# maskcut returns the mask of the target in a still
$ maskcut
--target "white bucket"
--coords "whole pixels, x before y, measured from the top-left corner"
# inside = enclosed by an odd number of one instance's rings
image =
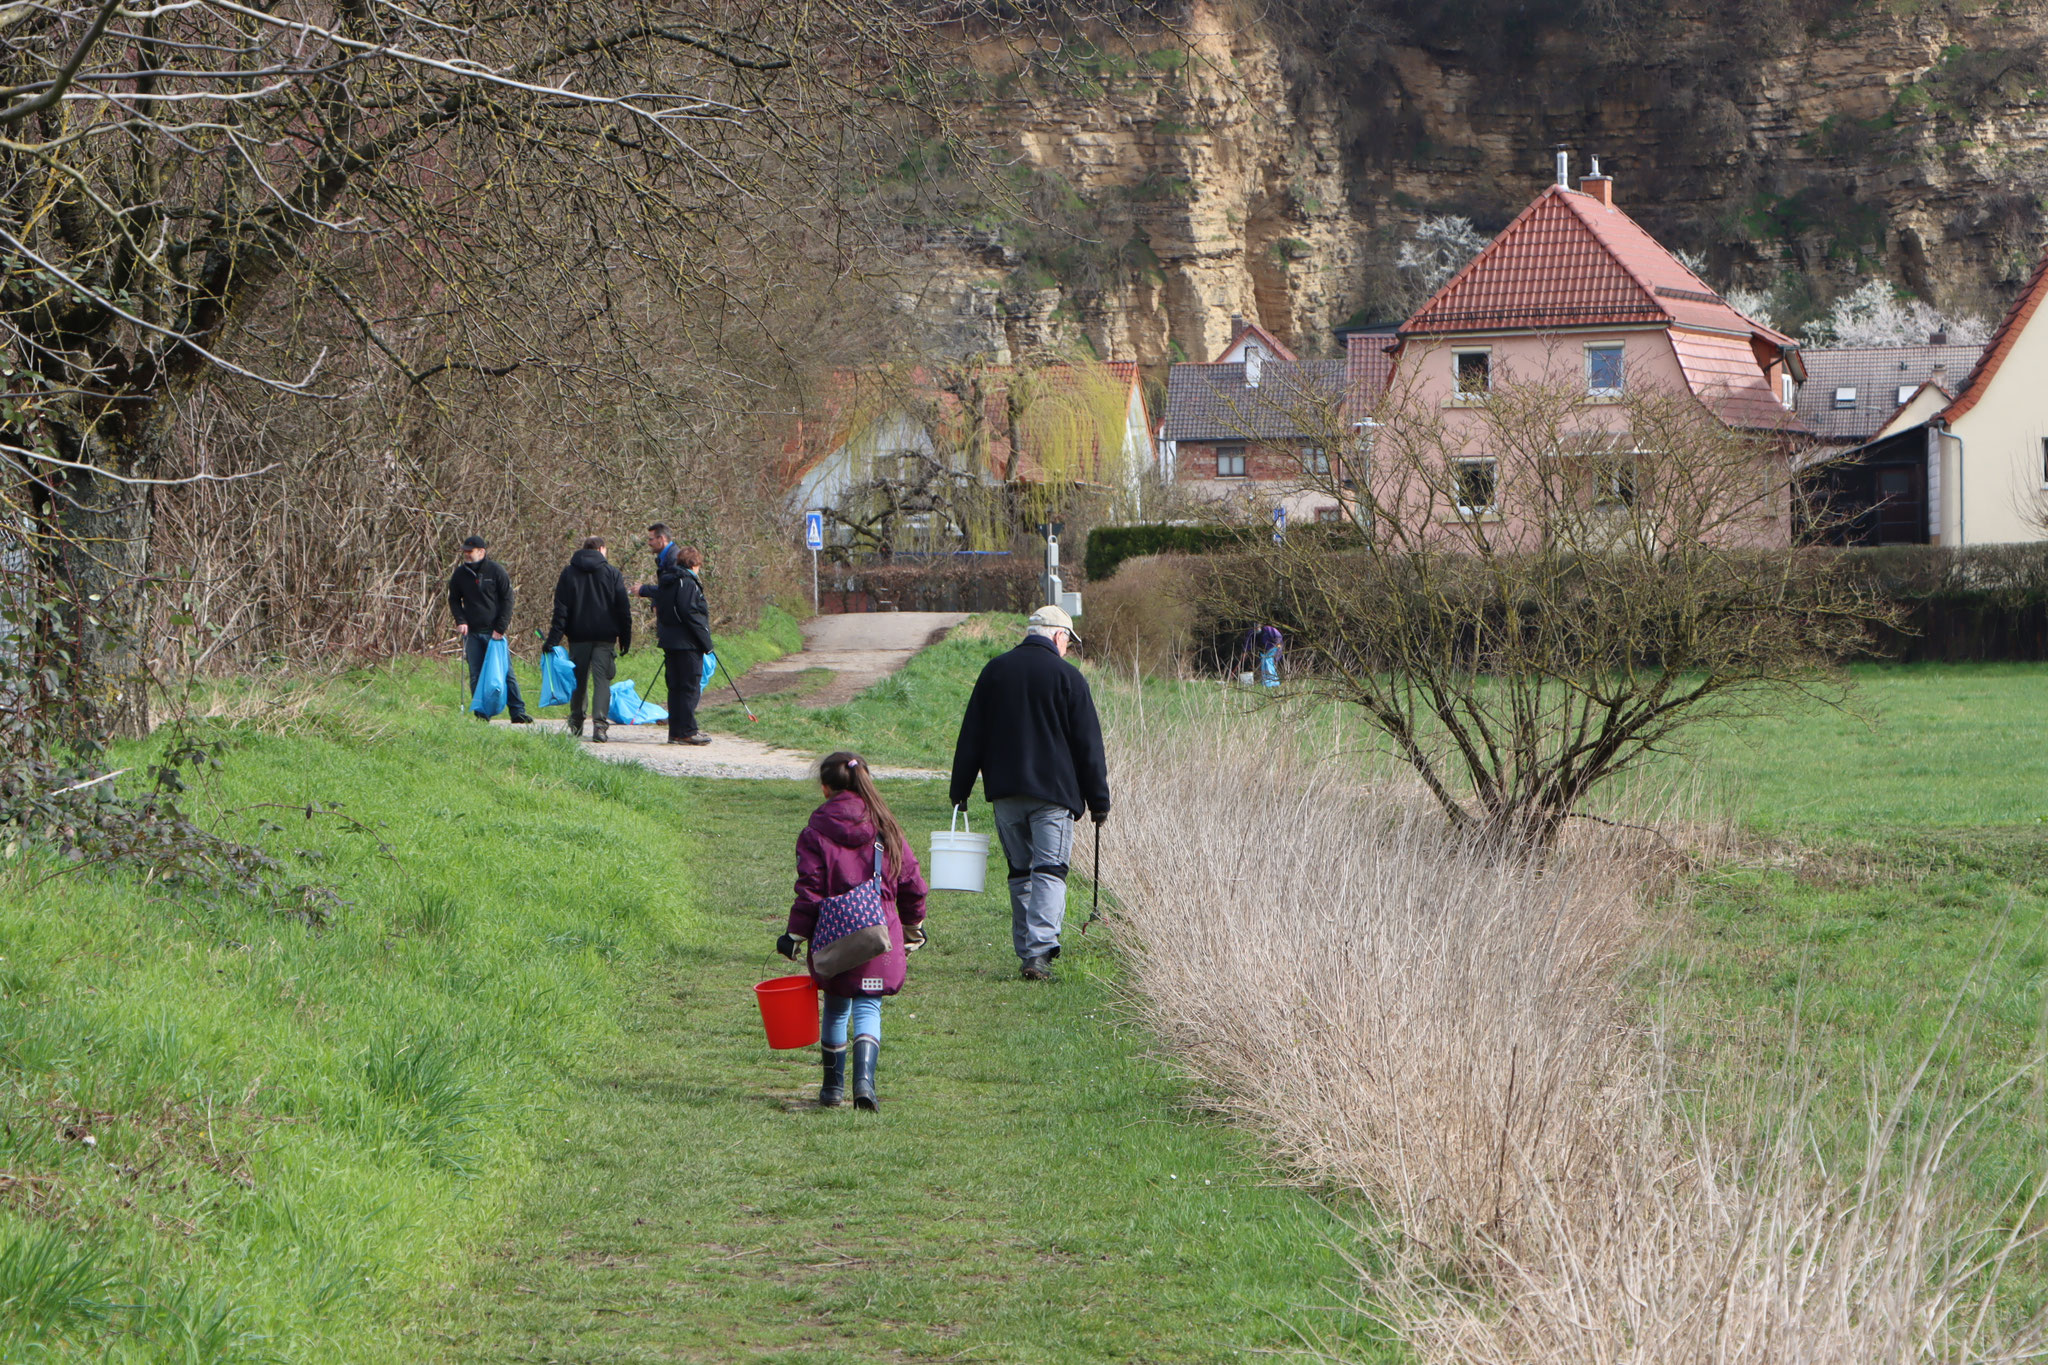
[[[947,831],[932,831],[928,869],[930,888],[935,891],[961,891],[979,893],[984,891],[990,835],[974,833],[965,828],[951,828]],[[966,823],[965,812],[955,808],[953,824],[958,827]]]

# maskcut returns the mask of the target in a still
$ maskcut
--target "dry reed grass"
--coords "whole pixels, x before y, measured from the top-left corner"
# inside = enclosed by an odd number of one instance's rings
[[[1971,1117],[1926,1067],[1873,1112],[1863,1166],[1837,1171],[1818,1155],[1805,1114],[1820,1081],[1796,1067],[1729,1110],[1749,1116],[1743,1131],[1723,1133],[1697,1115],[1724,1110],[1691,1095],[1626,983],[1648,943],[1643,891],[1671,873],[1669,844],[1621,826],[1584,824],[1540,867],[1454,836],[1416,785],[1397,778],[1361,778],[1357,759],[1331,760],[1277,709],[1251,710],[1192,690],[1177,700],[1122,698],[1110,729],[1117,808],[1102,855],[1140,1010],[1185,1065],[1308,1179],[1362,1190],[1390,1217],[1360,1274],[1376,1311],[1430,1362],[1655,1365],[2021,1360],[2043,1350],[2039,1325],[2003,1320],[1995,1299],[2003,1264],[2031,1234],[1972,1235],[1948,1192]],[[1999,1226],[2031,1227],[2031,1198]]]

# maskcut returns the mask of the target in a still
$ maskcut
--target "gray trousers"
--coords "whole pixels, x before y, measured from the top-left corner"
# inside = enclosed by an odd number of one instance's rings
[[[1074,835],[1074,819],[1066,807],[1026,797],[1011,797],[993,801],[997,833],[1009,867],[1008,883],[1012,906],[1013,944],[1019,959],[1056,955],[1066,902],[1066,879]]]

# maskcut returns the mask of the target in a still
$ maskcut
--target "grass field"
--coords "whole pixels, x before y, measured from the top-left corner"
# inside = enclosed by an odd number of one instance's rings
[[[1081,944],[1058,986],[1029,993],[1016,980],[997,897],[942,897],[913,991],[890,1007],[880,1117],[788,1107],[814,1085],[812,1054],[771,1054],[761,1045],[749,984],[788,969],[768,952],[787,899],[794,837],[815,798],[806,784],[683,783],[592,759],[566,738],[474,725],[457,710],[445,666],[404,664],[321,689],[250,682],[223,691],[228,765],[199,808],[341,895],[330,926],[316,930],[248,904],[77,874],[16,854],[0,882],[0,1143],[0,1359],[307,1361],[747,1359],[1221,1360],[1314,1337],[1361,1340],[1364,1326],[1339,1309],[1344,1228],[1324,1206],[1268,1180],[1247,1137],[1187,1106],[1189,1093],[1118,1020],[1111,961]],[[935,821],[944,795],[910,786],[902,806],[914,829]]]

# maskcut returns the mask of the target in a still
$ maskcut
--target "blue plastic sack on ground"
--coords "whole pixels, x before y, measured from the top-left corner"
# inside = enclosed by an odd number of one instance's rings
[[[542,662],[542,687],[539,705],[543,707],[569,703],[573,695],[576,670],[565,646],[558,645],[545,653]]]
[[[609,716],[611,723],[628,725],[666,722],[669,714],[666,709],[644,699],[638,695],[636,682],[632,680],[620,680],[613,683],[610,692]]]
[[[704,656],[702,675],[700,682],[700,691],[709,691],[718,665],[717,655],[712,652],[706,652]]]
[[[495,716],[505,709],[507,697],[507,678],[510,665],[508,647],[503,639],[493,639],[488,644],[471,701],[471,708],[475,713],[488,717]]]

